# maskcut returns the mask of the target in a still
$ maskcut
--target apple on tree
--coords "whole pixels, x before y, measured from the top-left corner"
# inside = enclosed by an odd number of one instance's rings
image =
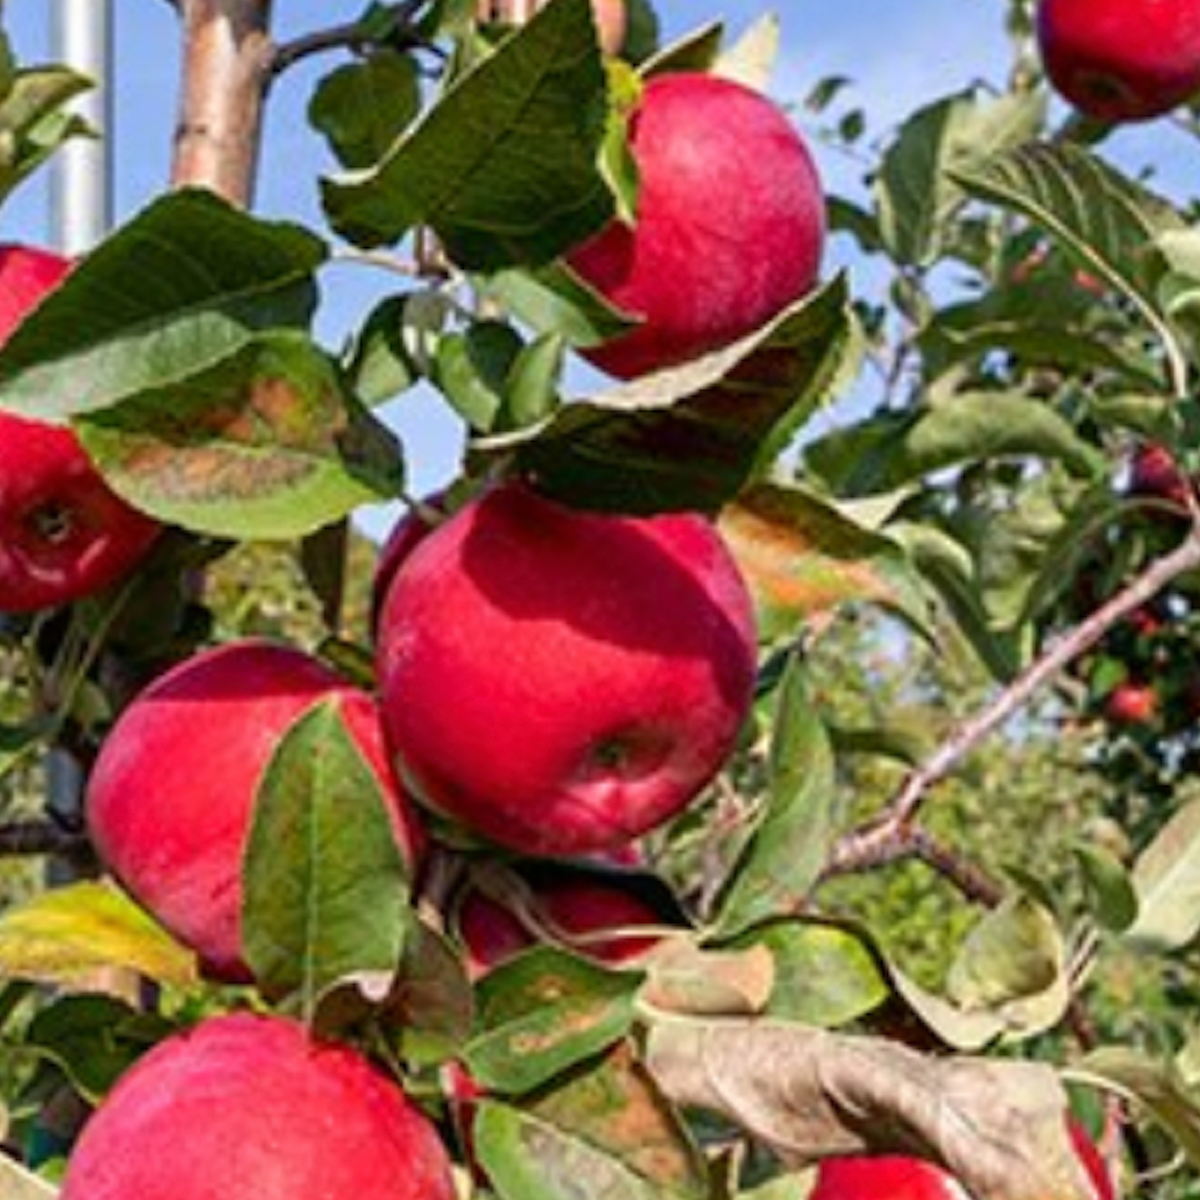
[[[211,977],[235,983],[251,979],[241,953],[241,864],[259,782],[280,739],[297,719],[319,700],[335,699],[350,733],[389,800],[397,841],[409,862],[415,862],[424,841],[420,827],[390,767],[374,697],[352,685],[319,660],[293,647],[246,639],[199,652],[175,666],[134,697],[106,737],[87,784],[85,807],[90,835],[100,857],[126,889],[180,939],[196,950]]]
[[[922,1159],[897,1155],[849,1156],[824,1159],[818,1168],[816,1184],[806,1200],[969,1200],[966,1191],[953,1175]],[[1092,1186],[1095,1200],[1115,1200],[1116,1193],[1102,1157],[1082,1126],[1073,1118],[1068,1118],[1068,1131],[1074,1148]]]
[[[1157,691],[1151,684],[1128,680],[1117,685],[1106,697],[1103,708],[1105,717],[1114,724],[1130,726],[1147,725],[1154,721],[1159,709],[1159,700]]]
[[[584,513],[544,498],[523,482],[513,480],[481,494],[419,542],[392,581],[378,622],[376,661],[385,731],[403,779],[417,800],[501,845],[532,855],[580,854],[624,844],[674,815],[695,798],[732,752],[750,705],[756,671],[757,640],[751,601],[737,566],[711,521],[692,513],[640,518]]]
[[[158,1044],[123,1075],[86,1124],[70,1158],[60,1200],[302,1200],[453,1200],[455,1194],[449,1157],[434,1127],[398,1086],[351,1046],[318,1041],[301,1023],[287,1018],[242,1013],[212,1017]]]
[[[17,613],[50,608],[93,594],[119,581],[137,565],[161,531],[158,523],[125,503],[106,485],[70,429],[0,410],[0,612]],[[0,245],[0,344],[4,343],[24,318],[71,270],[70,261],[48,251],[21,245]]]
[[[1036,16],[1036,35],[1045,71],[1052,86],[1081,112],[1107,122],[1128,122],[1152,119],[1172,111],[1200,90],[1200,7],[1191,0],[1039,0]]]
[[[752,333],[811,290],[818,277],[827,225],[823,189],[807,146],[781,110],[767,97],[738,83],[695,71],[652,76],[629,119],[629,147],[639,175],[636,219],[631,226],[618,218],[569,254],[566,260],[574,272],[613,306],[640,320],[637,326],[611,340],[581,351],[588,360],[612,375],[628,379],[684,362]]]

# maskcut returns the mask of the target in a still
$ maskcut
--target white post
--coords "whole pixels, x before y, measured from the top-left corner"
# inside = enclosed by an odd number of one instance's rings
[[[52,180],[52,198],[55,241],[62,252],[72,256],[87,251],[106,234],[112,223],[112,0],[54,0],[54,60],[65,63],[91,78],[96,86],[77,100],[74,108],[95,129],[98,138],[72,138],[58,153]]]

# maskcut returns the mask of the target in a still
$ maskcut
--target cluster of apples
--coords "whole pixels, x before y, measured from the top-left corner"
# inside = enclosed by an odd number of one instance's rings
[[[1040,0],[1036,16],[1036,33],[1044,67],[1050,83],[1083,114],[1110,123],[1142,121],[1160,117],[1192,98],[1200,89],[1200,6],[1193,0]]]
[[[418,880],[430,837],[421,814],[433,810],[483,840],[530,857],[621,856],[631,841],[690,805],[727,761],[752,702],[758,650],[752,601],[734,560],[709,516],[691,512],[637,518],[571,510],[541,495],[528,480],[508,479],[486,485],[450,515],[412,514],[391,541],[378,570],[374,692],[354,685],[306,651],[261,640],[243,640],[201,650],[152,681],[125,708],[104,740],[86,787],[86,819],[97,853],[119,882],[198,956],[211,979],[238,984],[254,983],[243,949],[241,867],[259,783],[284,732],[317,702],[333,703],[388,801],[396,842]],[[69,1164],[62,1200],[324,1196],[334,1200],[449,1200],[450,1162],[435,1129],[395,1084],[349,1046],[324,1044],[284,1016],[236,1014],[209,1018],[160,1044],[126,1074],[87,1125]],[[639,321],[633,331],[585,353],[615,376],[631,377],[685,361],[752,332],[813,288],[825,232],[823,194],[807,147],[776,105],[747,87],[696,71],[650,79],[630,120],[630,144],[641,174],[637,221],[615,222],[569,256],[569,265],[604,297]],[[594,880],[540,885],[532,892],[533,923],[479,895],[463,901],[455,927],[474,975],[551,928],[605,962],[645,949],[646,940],[585,935],[662,921],[662,914],[617,884]],[[600,35],[614,46],[624,37],[611,5],[599,4]],[[75,598],[64,591],[38,597],[38,606]]]

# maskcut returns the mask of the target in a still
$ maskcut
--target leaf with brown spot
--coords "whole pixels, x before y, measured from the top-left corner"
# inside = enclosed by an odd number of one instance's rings
[[[335,365],[302,334],[277,333],[262,337],[208,371],[170,387],[145,392],[115,408],[80,416],[75,421],[83,444],[111,486],[135,506],[164,521],[207,535],[240,539],[287,539],[304,536],[341,518],[363,503],[388,499],[399,492],[403,479],[401,452],[393,436],[345,391]]]
[[[538,1088],[560,1073],[622,1039],[632,1027],[636,994],[645,977],[642,972],[609,970],[583,958],[548,947],[538,947],[512,959],[487,974],[478,986],[476,997],[476,1031],[464,1054],[469,1071],[480,1085],[492,1091],[519,1094]]]
[[[848,602],[876,603],[904,618],[917,630],[929,636],[929,602],[918,575],[902,547],[884,535],[861,526],[829,502],[798,487],[760,484],[744,492],[720,514],[720,527],[755,595],[761,626],[768,632],[791,633],[799,620],[826,613]]]

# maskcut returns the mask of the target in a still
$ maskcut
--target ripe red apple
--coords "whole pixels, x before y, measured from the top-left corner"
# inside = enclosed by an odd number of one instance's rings
[[[133,1065],[90,1118],[69,1160],[60,1200],[301,1200],[454,1200],[450,1159],[433,1125],[394,1083],[352,1047],[316,1041],[298,1021],[242,1013],[208,1018],[190,1030],[166,1039]]]
[[[1153,721],[1158,711],[1158,695],[1154,687],[1149,684],[1132,681],[1126,681],[1116,686],[1108,695],[1104,703],[1104,713],[1107,719],[1115,724],[1128,725],[1147,725]]]
[[[756,330],[810,290],[817,280],[825,236],[825,208],[821,184],[806,144],[781,110],[766,97],[740,84],[704,74],[689,72],[652,77],[630,119],[630,146],[640,177],[636,223],[613,222],[566,257],[571,269],[616,307],[642,320],[638,327],[608,342],[581,351],[590,361],[616,377],[633,378],[724,346]]]
[[[1128,490],[1131,496],[1159,501],[1183,512],[1187,512],[1193,493],[1192,484],[1171,453],[1165,446],[1157,443],[1144,443],[1134,452],[1130,466]]]
[[[474,889],[465,896],[458,910],[458,926],[467,954],[467,972],[475,978],[538,942],[540,930],[547,930],[581,954],[611,965],[620,965],[648,951],[658,940],[658,935],[603,937],[604,932],[667,924],[665,916],[620,882],[581,874],[577,877],[552,878],[533,883],[527,895],[529,923],[516,911]]]
[[[735,563],[712,523],[695,513],[639,518],[584,513],[560,506],[517,482],[498,486],[467,504],[415,548],[387,592],[377,637],[377,672],[388,738],[402,775],[417,799],[499,844],[531,854],[583,854],[624,844],[684,808],[714,776],[731,752],[751,700],[757,659],[752,604]]]
[[[424,498],[419,504],[410,506],[392,527],[383,543],[375,567],[372,584],[371,625],[375,629],[384,598],[395,574],[411,552],[435,526],[434,517],[444,512],[445,494],[443,490]]]
[[[1082,112],[1108,122],[1142,121],[1163,115],[1189,99],[1200,87],[1200,8],[1191,0],[1040,0],[1036,17],[1036,36],[1047,77],[1056,90]]]
[[[70,429],[0,411],[0,612],[27,612],[57,606],[104,589],[130,572],[151,546],[161,527],[153,520],[130,507],[107,487]],[[47,251],[19,245],[1,245],[0,250],[0,343],[5,342],[27,313],[67,275],[71,262]]]
[[[886,1155],[877,1157],[857,1156],[825,1159],[820,1165],[815,1186],[807,1200],[969,1200],[966,1191],[954,1176],[921,1159],[902,1156]],[[1092,1184],[1096,1200],[1115,1200],[1115,1191],[1099,1152],[1079,1123],[1072,1118],[1068,1120],[1068,1130],[1078,1156]]]
[[[376,775],[390,803],[398,842],[411,863],[421,851],[421,832],[390,767],[375,700],[320,661],[294,648],[248,639],[200,652],[171,669],[136,696],[107,735],[87,785],[86,809],[90,835],[101,858],[133,896],[200,956],[213,978],[237,982],[251,978],[241,954],[241,864],[258,784],[275,748],[290,725],[318,701],[335,698],[352,736]]]

